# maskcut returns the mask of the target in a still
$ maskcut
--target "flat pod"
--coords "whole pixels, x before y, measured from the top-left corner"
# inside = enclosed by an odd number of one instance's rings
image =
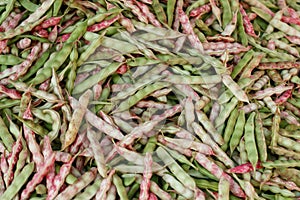
[[[252,112],[249,116],[246,122],[244,130],[244,136],[246,149],[248,157],[249,160],[254,168],[255,170],[258,160],[258,156],[256,144],[254,129],[255,130],[254,118],[255,120],[255,112]]]

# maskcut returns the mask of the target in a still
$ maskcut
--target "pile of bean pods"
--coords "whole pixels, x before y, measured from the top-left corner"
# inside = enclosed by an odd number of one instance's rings
[[[296,0],[88,0],[1,0],[0,7],[0,199],[7,200],[29,199],[36,200],[94,199],[98,200],[129,199],[151,200],[192,199],[202,200],[207,199],[258,199],[281,200],[300,199],[300,79],[299,75],[300,27],[300,1]]]

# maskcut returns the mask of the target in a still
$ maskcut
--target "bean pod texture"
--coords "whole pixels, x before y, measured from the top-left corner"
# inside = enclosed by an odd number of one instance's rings
[[[0,4],[0,199],[146,199],[271,199],[300,199],[300,188],[300,79],[299,75],[300,61],[300,7],[298,1],[288,0],[113,0],[78,0],[74,1],[52,0],[2,0]]]

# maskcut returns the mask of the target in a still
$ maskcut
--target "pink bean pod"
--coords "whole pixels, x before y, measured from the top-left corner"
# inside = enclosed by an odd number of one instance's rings
[[[300,117],[300,109],[299,109],[290,103],[288,102],[284,102],[283,104],[287,110],[289,110],[294,114],[299,117]]]
[[[31,110],[31,101],[30,101],[27,106],[23,114],[23,119],[32,120],[33,120],[33,116]]]
[[[148,6],[143,3],[136,0],[133,0],[134,3],[138,5],[137,6],[141,9],[142,13],[147,16],[149,21],[150,21],[150,23],[157,27],[162,27],[161,23],[157,20],[155,15],[149,10]]]
[[[18,78],[26,73],[31,66],[31,65],[38,57],[39,52],[41,49],[41,43],[39,42],[32,48],[30,53],[27,57],[25,61],[24,61],[19,65],[14,66],[13,68],[15,68],[15,73],[9,76],[9,79],[13,80],[17,80]]]
[[[98,191],[97,191],[96,195],[95,200],[98,200],[107,199],[107,193],[111,187],[112,185],[112,177],[115,173],[115,171],[113,168],[109,173],[107,177],[102,181]]]
[[[208,26],[211,26],[214,22],[216,20],[216,16],[214,15],[209,16],[207,19],[206,19],[204,23]]]
[[[194,32],[188,17],[182,9],[179,9],[178,13],[179,19],[180,22],[183,28],[183,32],[186,34],[188,34],[188,38],[192,46],[198,50],[202,53],[204,52],[202,43],[200,41],[198,37]]]
[[[272,69],[287,69],[296,68],[300,68],[300,63],[298,62],[279,62],[275,63],[271,62],[269,63],[260,63],[258,67],[257,68],[261,70]]]
[[[47,191],[50,191],[54,184],[53,183],[55,175],[55,167],[53,164],[50,168],[49,166],[49,170],[46,176],[46,185]]]
[[[26,188],[22,191],[21,195],[21,199],[28,199],[31,193],[32,192],[33,192],[35,188],[43,179],[47,174],[48,173],[50,168],[54,165],[55,159],[55,158],[54,154],[51,154],[51,156],[47,158],[43,164],[37,172],[33,177],[31,181],[30,180],[26,186]]]
[[[135,25],[133,25],[131,20],[127,18],[122,15],[121,16],[119,20],[119,23],[123,26],[124,26],[126,30],[130,33],[134,32],[135,31],[136,31],[135,27],[133,26]]]
[[[290,181],[282,180],[282,179],[278,177],[275,177],[270,180],[273,182],[279,184],[285,187],[290,190],[293,190],[300,191],[300,189],[294,182]],[[269,182],[265,183],[268,184],[268,183]]]
[[[191,98],[195,101],[196,101],[196,102],[200,100],[200,97],[197,92],[195,92],[193,88],[189,85],[185,84],[177,84],[174,86],[186,95]]]
[[[121,65],[119,68],[118,68],[116,72],[117,74],[121,74],[121,75],[125,73],[126,73],[129,68],[130,67],[126,64]]]
[[[150,182],[152,175],[152,166],[153,162],[151,154],[148,152],[147,152],[144,159],[144,168],[143,177],[142,181],[140,185],[140,189],[139,200],[148,200],[150,196],[150,194],[149,194],[151,182]]]
[[[64,29],[72,25],[80,19],[80,17],[76,15],[77,16],[72,17],[70,20],[66,21],[66,23],[60,26],[59,25],[58,33],[62,32]]]
[[[8,172],[8,168],[9,168],[7,160],[5,156],[5,153],[1,155],[0,162],[0,168],[3,174],[6,174]]]
[[[56,25],[51,31],[48,36],[48,40],[51,42],[55,42],[57,38],[58,34],[58,29]]]
[[[242,164],[233,168],[226,170],[227,173],[233,173],[242,174],[246,173],[251,172],[254,170],[252,164],[248,162],[249,163]],[[262,167],[261,163],[259,161],[256,166],[256,169],[261,169]]]
[[[300,19],[298,18],[294,18],[290,17],[282,16],[281,21],[287,23],[291,24],[300,25]]]
[[[6,30],[10,30],[15,28],[15,26],[16,28],[18,24],[22,17],[24,13],[25,12],[21,13],[20,13],[14,16],[12,20],[9,21],[8,26],[6,29]]]
[[[286,9],[287,14],[292,18],[295,18],[296,19],[300,17],[300,15],[297,13],[298,12],[293,9],[294,8],[288,7],[283,8]]]
[[[59,42],[66,42],[70,36],[71,34],[72,33],[68,33],[63,35],[62,36],[57,38],[56,40],[57,44]]]
[[[152,120],[156,121],[152,123],[156,124],[158,124],[156,123],[163,121],[161,120],[165,120],[165,119],[174,115],[177,114],[177,113],[182,111],[182,106],[179,104],[178,104],[167,110],[163,113],[160,115],[154,115],[151,117],[151,121]]]
[[[138,17],[136,18],[140,19],[138,20],[147,24],[148,24],[148,19],[147,17],[141,10],[138,6],[134,5],[134,2],[131,0],[121,0],[123,1],[125,6],[131,9],[132,13]]]
[[[48,158],[52,156],[53,153],[56,156],[52,149],[51,144],[51,142],[48,136],[45,136],[43,142],[43,147],[42,151],[44,158]],[[48,190],[52,187],[54,178],[55,176],[55,168],[54,164],[51,166],[49,166],[49,171],[46,175],[46,186]]]
[[[6,174],[4,174],[4,183],[5,181],[6,185],[10,185],[14,177],[14,170],[13,172],[14,167],[16,164],[18,160],[18,156],[22,149],[23,148],[22,143],[22,138],[21,134],[20,134],[17,140],[14,144],[12,148],[12,151],[11,156],[8,162],[8,170]]]
[[[21,99],[22,95],[21,96],[20,92],[15,89],[9,89],[4,86],[5,85],[0,85],[0,93],[2,93],[6,95],[12,99]]]
[[[94,85],[92,89],[93,89],[94,99],[95,100],[99,99],[102,93],[103,87],[102,89],[103,82],[102,81],[98,82],[98,83]]]
[[[62,165],[58,173],[54,178],[52,186],[48,191],[46,200],[51,200],[55,198],[59,192],[64,183],[65,179],[70,172],[72,165],[73,161],[75,160],[76,156],[74,156],[69,162]]]
[[[121,129],[117,126],[115,124],[112,118],[110,118],[112,117],[106,114],[106,113],[101,110],[98,112],[98,115],[106,122],[115,128],[115,129],[119,130]]]
[[[92,10],[98,11],[99,8],[97,4],[94,3],[89,1],[78,1],[78,5],[79,4],[87,8],[94,9]]]
[[[183,10],[183,1],[177,1],[175,12],[175,15],[173,25],[173,29],[176,31],[180,30],[179,29],[180,24],[179,15],[179,11],[182,10]]]
[[[251,36],[256,38],[258,37],[255,32],[251,22],[246,12],[242,6],[240,4],[240,11],[243,18],[243,25],[245,29],[245,32]]]
[[[158,200],[157,196],[153,193],[150,192],[149,197],[149,199],[147,200]]]
[[[263,99],[263,98],[272,96],[274,94],[280,94],[288,90],[294,89],[292,85],[285,86],[287,85],[280,85],[272,88],[267,88],[263,90],[257,91],[253,96],[254,99]]]
[[[236,196],[243,198],[247,197],[246,196],[244,192],[239,185],[235,182],[233,178],[224,172],[223,171],[220,167],[210,160],[207,157],[200,153],[197,153],[195,157],[195,158],[199,164],[200,164],[209,171],[215,176],[220,179],[222,176],[227,180],[229,181],[230,185],[230,189],[232,193]]]
[[[300,124],[297,118],[289,113],[285,111],[281,111],[280,113],[280,117],[284,119],[290,124],[297,125],[295,126],[300,126]]]
[[[252,20],[256,19],[257,15],[256,13],[248,13],[248,17],[250,21],[254,21]]]
[[[47,79],[47,80],[40,84],[39,89],[40,90],[47,91],[49,89],[50,85],[50,79]]]
[[[276,48],[275,42],[273,40],[269,40],[267,46],[267,48],[271,50],[275,50]]]
[[[225,50],[232,54],[238,54],[242,52],[246,52],[250,50],[251,48],[251,46],[246,47],[238,43],[217,42],[216,42],[210,42],[206,43],[203,43],[203,47],[206,53],[213,55],[222,55]]]
[[[96,168],[92,168],[87,172],[86,172],[80,177],[78,179],[75,183],[72,184],[67,186],[64,191],[63,191],[54,199],[57,200],[68,199],[72,199],[75,195],[92,182],[96,177],[97,173],[97,169]]]
[[[190,149],[184,148],[181,147],[173,143],[169,142],[166,140],[165,140],[163,136],[159,135],[157,139],[158,139],[159,142],[166,146],[183,154],[189,157],[193,156],[192,155],[192,151]]]
[[[17,14],[13,16],[11,15],[15,12],[12,12],[7,18],[1,25],[1,27],[0,25],[2,31],[0,31],[1,32],[7,31],[15,28],[18,24],[18,23],[22,17],[24,15],[22,14]],[[0,54],[3,53],[5,53],[6,47],[7,49],[7,44],[8,40],[1,40],[0,43]]]
[[[28,48],[31,44],[31,39],[28,38],[25,38],[21,39],[21,40],[17,42],[17,45],[18,49],[24,49]]]
[[[190,140],[194,140],[195,136],[194,137],[193,133],[186,131],[188,130],[182,129],[178,131],[178,133],[177,131],[175,135],[179,138]]]
[[[91,26],[87,27],[87,31],[93,32],[97,32],[108,27],[115,22],[120,18],[120,15],[118,15],[112,18],[113,19],[105,20],[97,24],[95,24]]]
[[[22,17],[24,13],[25,12],[16,14],[15,12],[11,12],[11,13],[4,21],[1,25],[0,27],[2,31],[1,32],[7,31],[15,28],[18,24]]]
[[[60,21],[63,18],[61,17],[52,17],[48,19],[43,22],[39,25],[34,28],[34,30],[38,31],[42,29],[46,29],[50,27],[58,25]]]
[[[164,103],[156,102],[149,100],[150,101],[143,100],[141,101],[139,101],[136,105],[137,107],[142,108],[152,108],[165,109],[169,109],[170,107],[171,106]]]
[[[8,40],[1,40],[0,43],[0,53],[5,53],[5,48],[6,50]]]
[[[24,124],[23,123],[23,128],[24,136],[28,145],[28,147],[30,151],[32,154],[32,159],[35,163],[36,165],[37,171],[40,171],[44,163],[44,158],[41,153],[40,147],[35,138],[35,135],[33,131]],[[24,119],[33,120],[32,114],[30,111],[30,103],[23,115],[23,117]]]
[[[279,105],[284,103],[287,102],[288,99],[291,98],[292,94],[292,90],[288,90],[283,93],[283,94],[276,98],[274,102],[277,104],[279,104]]]
[[[300,38],[296,36],[285,36],[285,38],[286,38],[292,43],[298,45],[300,45]]]
[[[210,4],[206,4],[204,5],[199,7],[192,10],[189,15],[191,16],[189,17],[194,17],[201,18],[201,16],[205,14],[210,12],[211,10],[211,6]]]
[[[71,158],[72,160],[72,155],[68,153],[60,151],[55,151],[55,160],[58,162],[63,162],[65,163],[70,162]]]
[[[36,164],[36,168],[39,169],[40,169],[43,164],[44,160],[42,154],[40,152],[40,148],[35,139],[34,134],[26,125],[23,125],[23,129],[26,141],[27,141],[28,147],[33,156],[32,157],[33,160]]]
[[[78,156],[75,162],[75,166],[80,172],[84,172],[83,171],[85,164],[85,158],[82,156],[79,157]]]
[[[33,34],[39,36],[37,37],[48,38],[49,36],[49,34],[47,30],[43,29],[33,32]]]

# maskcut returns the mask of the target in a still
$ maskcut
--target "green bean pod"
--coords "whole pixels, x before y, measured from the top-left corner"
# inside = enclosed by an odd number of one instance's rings
[[[85,91],[89,88],[91,87],[100,81],[103,80],[115,72],[122,64],[123,63],[114,62],[113,63],[103,69],[98,73],[94,75],[91,76],[80,83],[74,87],[73,94],[79,94]]]
[[[154,11],[156,15],[158,20],[163,24],[167,24],[167,17],[162,6],[160,4],[159,0],[153,0],[152,6]]]
[[[244,132],[245,144],[248,157],[249,160],[253,167],[256,168],[256,165],[258,161],[258,154],[256,145],[255,136],[254,130],[255,130],[254,120],[255,116],[255,112],[252,112],[248,118],[245,125]]]
[[[30,67],[29,71],[23,76],[20,79],[20,81],[25,81],[37,72],[43,65],[47,60],[48,59],[50,54],[50,50],[48,50],[42,54],[40,58],[36,61],[34,65]]]
[[[31,12],[33,12],[37,9],[38,9],[39,6],[35,4],[28,0],[19,0],[20,4],[27,10]]]
[[[300,152],[300,146],[299,142],[297,142],[294,140],[287,137],[286,137],[279,135],[278,136],[278,141],[277,139],[278,144],[288,149],[293,150],[297,152]]]
[[[279,136],[280,122],[281,120],[280,115],[280,111],[278,107],[277,106],[276,112],[273,118],[272,124],[272,128],[271,143],[270,145],[273,146],[277,146],[277,144]]]
[[[10,39],[18,35],[21,35],[22,33],[30,31],[35,27],[41,23],[45,20],[46,16],[42,18],[26,25],[20,25],[16,28],[15,29],[11,29],[5,32],[0,32],[0,40],[9,39]]]
[[[43,68],[42,68],[38,71],[36,75],[29,83],[35,85],[39,84],[43,82],[47,79],[51,77],[52,73],[52,69],[56,70],[55,71],[59,69],[59,68],[64,62],[68,57],[72,50],[73,46],[73,44],[71,43],[65,43],[63,47],[59,52],[55,52],[51,54],[49,58],[44,64]]]
[[[227,180],[223,175],[220,179],[218,186],[218,200],[229,200],[230,186],[230,184],[228,180]]]
[[[231,77],[234,79],[243,69],[252,58],[254,54],[254,52],[255,51],[251,50],[247,52],[234,68],[233,72],[231,73]]]
[[[264,162],[263,161],[262,166],[266,168],[280,168],[295,167],[299,167],[300,165],[300,160],[274,160],[276,161],[272,161]]]
[[[91,199],[97,192],[99,188],[102,181],[99,177],[98,179],[95,180],[94,183],[86,187],[84,191],[76,195],[73,200],[74,200]]]
[[[5,124],[2,118],[0,116],[0,137],[7,150],[10,152],[12,151],[12,147],[15,141],[14,140],[8,129]]]
[[[246,121],[245,116],[245,112],[242,110],[240,110],[239,113],[234,129],[234,130],[231,137],[229,144],[231,154],[232,154],[234,150],[237,146],[238,145],[241,138],[243,134],[244,130],[244,126]]]
[[[221,146],[222,150],[226,151],[228,147],[228,144],[232,135],[233,134],[235,125],[239,115],[238,109],[236,107],[231,113],[226,125],[225,130],[223,136],[224,140],[224,144]]]
[[[116,174],[114,174],[113,177],[113,184],[116,186],[117,192],[120,198],[120,200],[128,200],[129,198],[128,199],[127,193],[124,186],[122,182],[122,179]]]
[[[257,114],[255,118],[255,132],[256,142],[258,150],[259,157],[261,162],[265,162],[267,159],[267,148],[265,136],[263,132],[263,126],[262,121],[260,115],[261,114]]]
[[[238,103],[239,102],[237,98],[236,97],[232,97],[231,101],[225,105],[223,111],[222,109],[218,116],[215,120],[215,126],[218,127],[222,125],[230,115],[230,113],[234,110]]]
[[[160,159],[167,165],[170,170],[178,180],[182,183],[188,188],[193,189],[191,188],[195,188],[196,183],[195,185],[194,179],[191,178],[170,155],[168,152],[161,147],[158,147],[158,149],[156,151]]]
[[[130,108],[142,99],[150,94],[155,91],[165,87],[169,86],[169,83],[163,82],[157,82],[157,83],[150,85],[149,85],[144,88],[140,90],[135,94],[127,99],[121,102],[117,108],[114,112],[121,112]]]
[[[230,5],[228,0],[220,0],[221,6],[223,7],[222,18],[222,25],[224,29],[231,21],[233,16],[232,17],[232,13]]]
[[[2,23],[9,15],[13,9],[14,8],[15,0],[11,0],[9,1],[8,1],[7,5],[6,3],[5,11],[1,13],[0,22],[1,25]]]
[[[20,174],[16,177],[15,177],[13,181],[10,185],[0,197],[2,198],[0,199],[13,199],[13,198],[19,191],[22,187],[27,181],[34,169],[34,163],[32,162],[28,164],[27,164],[22,170]]]
[[[19,64],[25,60],[21,58],[12,54],[7,54],[9,55],[0,55],[0,64],[2,65],[6,64],[4,65],[15,65]]]

